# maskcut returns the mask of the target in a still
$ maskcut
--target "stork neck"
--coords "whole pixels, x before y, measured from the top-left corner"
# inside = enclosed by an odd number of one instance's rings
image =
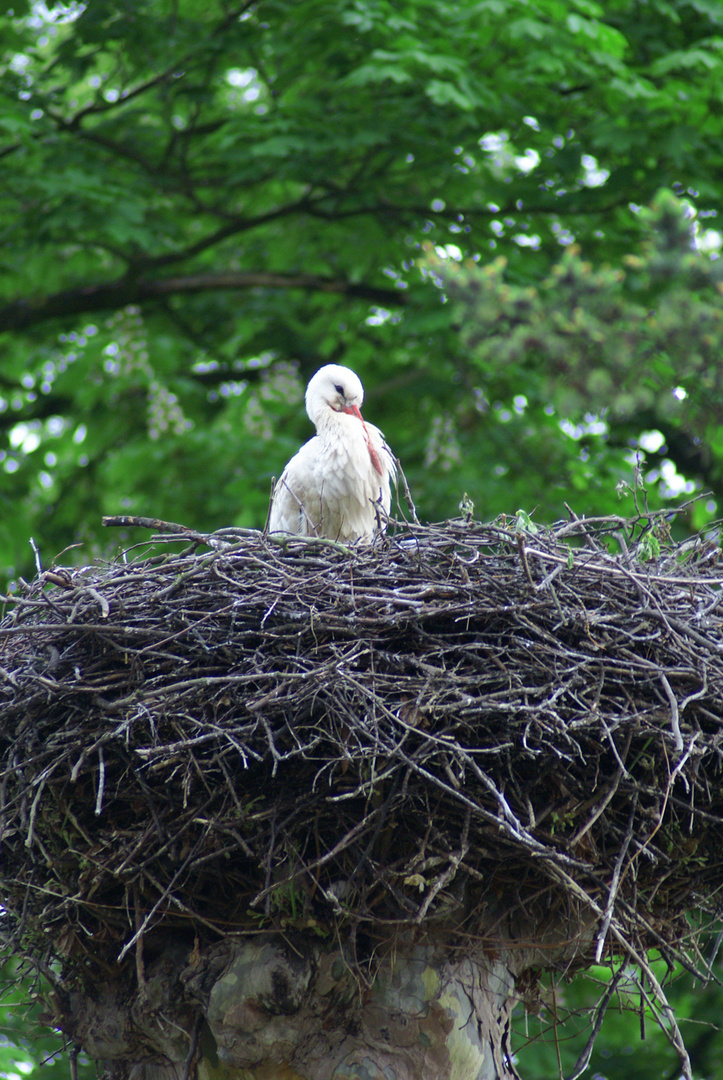
[[[348,416],[353,419],[353,413],[345,411],[340,411],[327,407],[322,410],[312,419],[316,427],[317,433],[322,434],[326,432],[337,432],[346,428],[350,424],[350,430],[354,430],[354,428],[347,419]]]

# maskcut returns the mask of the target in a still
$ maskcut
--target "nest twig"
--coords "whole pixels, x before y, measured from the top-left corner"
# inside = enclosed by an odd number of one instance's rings
[[[610,519],[574,521],[536,532],[464,521],[406,528],[376,546],[347,551],[298,540],[281,543],[255,532],[187,533],[194,550],[120,560],[108,566],[46,572],[11,598],[0,631],[0,825],[5,939],[25,951],[108,965],[127,956],[154,927],[173,925],[207,936],[280,926],[327,936],[353,925],[355,942],[401,927],[441,928],[459,943],[503,932],[490,918],[490,898],[505,897],[507,935],[513,909],[526,918],[573,910],[586,913],[588,932],[564,962],[582,964],[624,951],[638,959],[651,947],[705,976],[694,930],[717,913],[723,876],[723,748],[723,592],[717,545],[697,539],[649,560],[651,528]],[[622,539],[623,554],[609,554],[611,537]]]

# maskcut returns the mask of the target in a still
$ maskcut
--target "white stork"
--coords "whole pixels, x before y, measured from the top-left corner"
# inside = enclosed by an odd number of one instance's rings
[[[364,422],[360,409],[364,394],[361,382],[353,370],[337,365],[327,365],[318,370],[308,384],[305,397],[307,413],[317,432],[288,463],[274,490],[269,520],[269,531],[328,538],[344,542],[359,540],[368,544],[383,524],[384,514],[388,514],[391,502],[390,484],[396,477],[395,459],[378,428]]]

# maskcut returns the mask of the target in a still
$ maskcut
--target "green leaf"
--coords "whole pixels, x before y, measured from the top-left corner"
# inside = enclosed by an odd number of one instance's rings
[[[438,80],[431,80],[427,85],[427,94],[434,103],[441,106],[452,104],[464,110],[470,110],[474,108],[476,103],[465,93],[452,83]]]

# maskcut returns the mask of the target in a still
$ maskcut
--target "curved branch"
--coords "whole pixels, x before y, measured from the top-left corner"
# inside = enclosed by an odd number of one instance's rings
[[[24,330],[49,320],[117,308],[130,304],[146,304],[162,297],[210,291],[262,288],[269,289],[301,289],[311,292],[333,293],[382,305],[398,307],[406,303],[406,295],[402,291],[316,275],[256,271],[252,272],[225,272],[177,276],[156,280],[123,278],[93,286],[80,286],[37,299],[19,298],[0,308],[0,332]]]

